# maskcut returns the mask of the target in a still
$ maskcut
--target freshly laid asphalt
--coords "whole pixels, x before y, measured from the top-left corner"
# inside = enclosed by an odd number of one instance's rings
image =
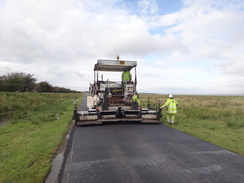
[[[58,182],[65,183],[137,183],[141,182],[146,183],[180,183],[184,182],[191,183],[244,183],[244,157],[189,135],[181,132],[162,124],[138,124],[134,123],[118,124],[109,124],[85,126],[74,126],[71,134],[68,148],[66,154],[62,172]]]

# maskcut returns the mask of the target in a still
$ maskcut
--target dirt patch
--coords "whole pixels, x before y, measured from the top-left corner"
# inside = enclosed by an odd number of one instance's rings
[[[9,117],[5,116],[3,116],[1,117],[0,115],[0,127],[5,126],[9,123]]]

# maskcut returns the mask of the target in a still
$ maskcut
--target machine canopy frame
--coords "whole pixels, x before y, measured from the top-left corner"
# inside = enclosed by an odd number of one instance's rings
[[[115,60],[108,60],[98,59],[97,62],[94,67],[94,71],[107,71],[118,72],[122,72],[126,69],[128,69],[128,71],[129,71],[135,67],[137,66],[137,61],[131,61]]]

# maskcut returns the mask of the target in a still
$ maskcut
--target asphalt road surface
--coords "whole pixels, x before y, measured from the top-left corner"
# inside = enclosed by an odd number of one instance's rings
[[[162,124],[116,124],[112,124],[89,126],[75,126],[72,132],[64,166],[59,182],[64,183],[159,183],[163,182],[168,183],[180,183],[184,182],[191,183],[233,183],[244,183],[244,157],[216,146],[194,137],[171,128]]]

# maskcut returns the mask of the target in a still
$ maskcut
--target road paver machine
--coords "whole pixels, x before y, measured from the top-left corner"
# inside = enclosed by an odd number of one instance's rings
[[[146,108],[142,108],[138,101],[133,101],[133,95],[137,92],[136,88],[137,84],[137,75],[136,73],[137,61],[131,61],[119,60],[119,56],[116,60],[112,60],[98,59],[96,64],[94,66],[94,82],[90,84],[89,90],[89,94],[86,95],[87,110],[79,110],[75,102],[74,116],[73,117],[77,125],[92,124],[100,124],[106,122],[135,122],[135,121],[143,123],[159,123],[159,119],[161,114],[159,111],[153,110],[149,110]],[[112,81],[108,79],[104,80],[102,72],[114,72],[121,75],[125,70],[130,71],[134,70],[134,80],[130,80],[125,83],[122,80],[118,81]]]

